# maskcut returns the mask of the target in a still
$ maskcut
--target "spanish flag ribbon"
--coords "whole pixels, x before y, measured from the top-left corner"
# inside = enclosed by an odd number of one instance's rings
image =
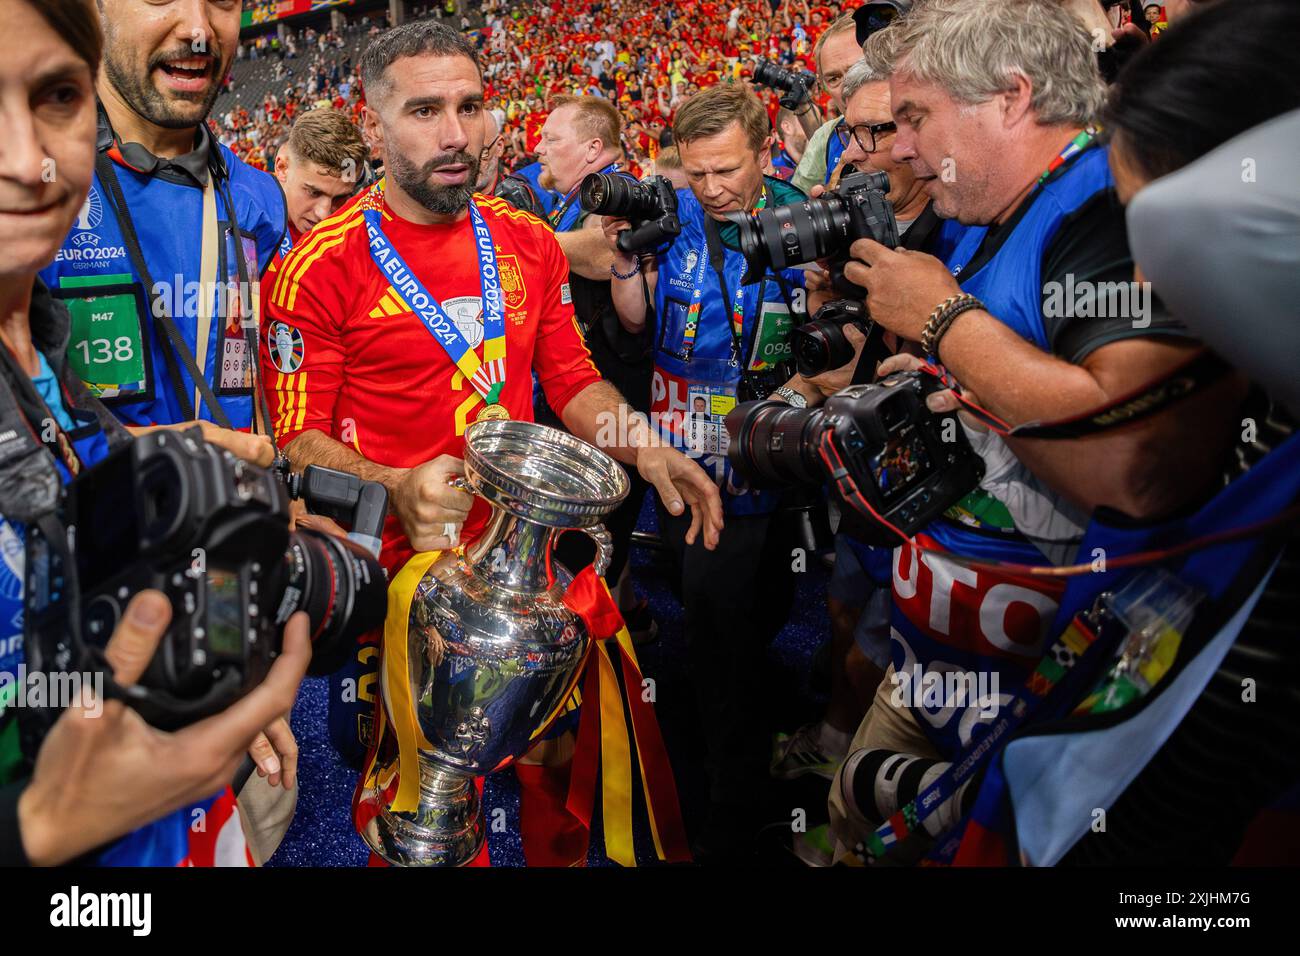
[[[620,658],[640,776],[657,857],[668,862],[689,862],[691,858],[671,767],[652,704],[643,691],[644,681],[627,628],[603,580],[589,566],[576,577],[564,595],[564,603],[585,621],[595,649],[589,652],[582,692],[584,700],[573,761],[567,807],[589,830],[593,813],[598,772],[602,787],[602,815],[607,857],[625,866],[636,866],[632,829],[632,790],[631,757],[623,695],[611,655],[616,652]]]
[[[563,602],[584,621],[591,639],[581,685],[582,708],[567,800],[567,810],[590,830],[598,777],[602,786],[602,811],[607,857],[625,866],[636,866],[632,828],[632,748],[634,744],[657,858],[671,862],[691,861],[673,774],[653,706],[643,693],[643,678],[629,634],[604,581],[589,566],[572,581]],[[360,803],[363,790],[377,790],[393,812],[413,812],[418,808],[420,776],[417,751],[433,748],[418,726],[408,675],[408,632],[411,607],[420,582],[441,552],[423,552],[412,557],[390,582],[381,661],[389,707],[377,704],[374,737],[354,803],[354,817],[359,828],[381,808]],[[612,655],[618,653],[627,694],[627,711]],[[386,736],[390,728],[397,744],[395,760]],[[548,727],[565,708],[563,703],[543,724]],[[629,741],[627,714],[631,716],[632,735]]]

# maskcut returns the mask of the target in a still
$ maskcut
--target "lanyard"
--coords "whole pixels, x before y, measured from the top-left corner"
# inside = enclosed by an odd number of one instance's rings
[[[931,813],[953,796],[963,784],[972,779],[1005,746],[1013,732],[1019,729],[1037,710],[1047,696],[1091,650],[1090,662],[1098,656],[1100,649],[1114,645],[1112,640],[1097,640],[1103,633],[1106,619],[1099,599],[1091,611],[1076,616],[1062,635],[1053,644],[1025,685],[983,736],[973,741],[948,768],[909,803],[897,811],[865,841],[865,854],[873,860],[883,857],[891,847],[918,830]]]
[[[549,223],[554,231],[560,231],[560,224],[573,204],[580,196],[582,182],[580,180],[566,195],[563,204],[551,212],[548,217]],[[611,164],[600,170],[599,174],[606,175],[618,172],[618,162]]]
[[[1098,127],[1089,127],[1084,129],[1073,138],[1036,180],[1035,188],[1040,187],[1054,173],[1067,162],[1092,144],[1099,133]]]
[[[705,270],[710,260],[710,251],[707,247],[699,251],[699,265],[695,276],[694,289],[683,332],[682,359],[689,362],[692,355],[702,307]],[[731,309],[732,352],[731,363],[734,367],[739,361],[740,343],[743,336],[744,308],[744,288],[742,282],[737,282],[736,290]],[[765,186],[754,209],[755,213],[766,207],[766,188]],[[725,296],[726,291],[723,282],[723,263],[716,263],[720,288]],[[705,225],[706,233],[710,225],[706,215]]]
[[[419,319],[489,406],[498,404],[506,376],[503,296],[492,236],[484,218],[472,198],[468,206],[478,258],[483,308],[484,340],[482,361],[439,302],[413,272],[383,232],[380,205],[384,184],[382,179],[362,201],[369,239],[369,251],[377,267],[390,281],[394,291]]]
[[[172,349],[161,348],[184,421],[197,421],[196,407],[185,387],[175,360],[179,356],[201,397],[207,405],[213,421],[222,428],[233,429],[233,424],[212,390],[202,369],[192,353],[167,309],[165,298],[161,296],[148,268],[133,221],[116,173],[114,161],[103,150],[96,153],[95,168],[108,193],[109,204],[113,209],[130,259],[147,295],[157,324],[161,327]],[[215,171],[211,171],[204,199],[204,221],[201,227],[204,237],[218,228],[215,219],[215,200],[209,205],[209,193],[214,189]],[[228,215],[235,226],[234,214],[232,209]]]
[[[76,477],[82,469],[83,464],[71,438],[64,430],[43,400],[31,379],[19,365],[6,346],[0,344],[0,374],[7,379],[22,418],[26,421],[29,429],[55,458],[63,463],[72,477]],[[57,371],[54,373],[55,384],[62,394],[69,417],[75,418],[74,407]]]

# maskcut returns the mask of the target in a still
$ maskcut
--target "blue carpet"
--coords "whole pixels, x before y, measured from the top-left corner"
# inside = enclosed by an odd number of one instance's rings
[[[326,678],[309,678],[303,681],[291,723],[300,747],[299,797],[295,819],[269,866],[365,866],[369,853],[350,822],[350,805],[356,774],[342,763],[328,741],[326,716],[328,685]],[[693,702],[687,670],[681,611],[656,555],[648,549],[634,549],[632,557],[634,580],[659,623],[659,640],[636,649],[645,675],[655,681],[658,713],[688,823],[697,816],[705,801],[700,744],[691,726]],[[769,650],[764,694],[771,704],[769,731],[791,729],[817,716],[824,702],[809,686],[810,658],[827,635],[829,626],[825,598],[828,575],[819,561],[810,558],[807,572],[800,574],[792,617]],[[508,770],[487,777],[483,802],[489,826],[489,852],[493,866],[523,866],[518,826],[519,794],[515,775]],[[755,796],[787,833],[793,810],[805,809],[811,822],[824,817],[825,783],[805,777],[795,784],[773,784],[769,793]],[[653,846],[642,807],[636,806],[634,816],[638,862],[654,863]],[[612,865],[605,858],[598,819],[594,824],[589,866]],[[647,496],[638,527],[652,531],[656,524],[651,497]],[[493,833],[490,825],[496,808],[504,810],[505,827]]]

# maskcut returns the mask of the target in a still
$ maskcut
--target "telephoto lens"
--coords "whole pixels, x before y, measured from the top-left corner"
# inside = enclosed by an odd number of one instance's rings
[[[601,173],[593,173],[585,177],[581,185],[580,200],[582,209],[589,213],[634,221],[657,218],[661,211],[656,192],[647,185],[623,176]]]
[[[730,438],[728,456],[731,466],[756,487],[776,487],[794,484],[817,484],[821,482],[821,471],[814,444],[823,414],[821,409],[795,408],[781,401],[761,400],[738,404],[726,417],[724,424]]]
[[[818,198],[750,213],[728,213],[727,218],[738,226],[740,250],[749,264],[744,282],[755,282],[768,270],[779,270],[821,259],[839,263],[841,272],[853,241],[868,237],[893,249],[900,242],[892,204],[886,197],[890,186],[887,174],[854,172],[844,176],[837,189]],[[843,292],[856,294],[863,290],[839,286]]]
[[[306,611],[310,621],[313,652],[310,672],[317,675],[332,673],[348,661],[358,638],[383,624],[387,609],[387,589],[383,570],[374,556],[356,543],[330,534],[309,529],[291,532],[284,557],[283,598],[275,618],[281,625],[296,611]]]

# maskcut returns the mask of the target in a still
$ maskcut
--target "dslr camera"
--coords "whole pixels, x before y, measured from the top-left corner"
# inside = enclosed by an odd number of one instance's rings
[[[868,544],[887,546],[899,545],[899,532],[910,537],[975,488],[984,474],[983,462],[970,445],[955,413],[935,414],[925,406],[925,396],[946,386],[935,375],[916,371],[893,375],[876,383],[850,386],[830,397],[820,409],[798,409],[778,401],[747,402],[736,406],[724,420],[730,439],[728,454],[731,465],[755,486],[816,485],[831,480],[842,499],[866,520],[858,536]]]
[[[767,60],[757,59],[754,66],[753,79],[754,83],[768,87],[780,93],[778,100],[783,108],[793,111],[812,98],[816,83],[816,77],[813,73],[805,71],[793,72]]]
[[[867,336],[859,362],[868,360],[872,369],[882,360],[892,354],[883,341],[883,330],[871,320],[864,302],[848,299],[839,299],[827,303],[817,310],[809,321],[791,330],[791,341],[796,371],[807,379],[844,366],[854,357],[854,347],[845,334],[845,327],[853,326]]]
[[[748,263],[745,283],[755,281],[768,269],[778,270],[822,259],[830,259],[832,288],[847,298],[865,299],[866,290],[844,279],[843,269],[849,260],[849,248],[857,239],[868,238],[894,249],[899,245],[899,233],[892,203],[886,197],[890,187],[887,174],[877,171],[866,173],[856,171],[843,176],[838,187],[818,198],[750,213],[728,213],[727,218],[738,225],[740,248]]]
[[[670,181],[658,175],[640,182],[618,174],[591,173],[581,183],[580,205],[587,213],[630,220],[632,228],[619,233],[617,247],[625,253],[650,252],[677,237],[681,231],[676,193]]]
[[[154,587],[170,598],[173,619],[142,679],[134,687],[118,688],[107,674],[104,683],[157,728],[176,729],[223,710],[262,681],[281,648],[281,630],[293,612],[307,611],[313,643],[312,673],[326,674],[344,664],[358,636],[384,622],[387,580],[375,556],[388,505],[384,486],[315,465],[289,478],[285,459],[278,470],[258,468],[203,440],[195,428],[186,432],[159,431],[136,438],[67,485],[52,521],[32,526],[27,537],[24,641],[29,667],[51,673],[106,670],[102,652],[133,594]],[[352,523],[350,541],[309,529],[290,531],[290,496],[301,497],[311,510]],[[58,713],[36,710],[23,736],[32,753]]]

